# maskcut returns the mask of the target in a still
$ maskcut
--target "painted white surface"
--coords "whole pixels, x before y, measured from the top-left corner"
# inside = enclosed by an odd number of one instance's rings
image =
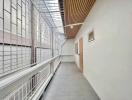
[[[75,62],[78,68],[80,68],[80,63],[79,54],[74,53],[76,54],[74,54],[75,58]],[[78,43],[78,53],[80,53],[79,48],[79,39],[77,38],[75,42],[75,44]]]
[[[75,53],[74,46],[74,39],[67,39],[62,48],[62,61],[65,62],[75,62],[74,51]]]
[[[75,61],[78,68],[80,67],[79,56],[80,55],[75,54]]]
[[[132,44],[131,46],[132,40],[132,0],[97,0],[95,4],[88,17],[86,18],[85,23],[81,29],[76,37],[75,43],[76,43],[81,36],[83,37],[84,45],[84,74],[85,76],[89,81],[99,96],[100,96],[101,100],[132,100]],[[95,36],[95,41],[91,42],[88,42],[88,33],[92,30],[94,30]],[[78,63],[78,56],[76,55],[75,56],[77,65]]]

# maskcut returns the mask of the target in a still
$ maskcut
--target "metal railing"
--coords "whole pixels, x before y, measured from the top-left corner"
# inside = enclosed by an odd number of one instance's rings
[[[61,59],[60,55],[57,56],[41,63],[33,67],[31,67],[21,71],[22,72],[15,73],[0,80],[0,100],[38,100],[44,91],[44,90],[52,77],[54,74],[61,60]]]

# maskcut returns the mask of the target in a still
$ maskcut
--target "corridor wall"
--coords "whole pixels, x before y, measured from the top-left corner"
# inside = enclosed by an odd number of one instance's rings
[[[131,46],[132,40],[132,8],[131,3],[132,5],[132,0],[97,0],[95,4],[90,13],[86,19],[84,24],[81,28],[75,39],[75,44],[82,37],[83,37],[84,47],[83,53],[84,65],[83,74],[88,80],[91,84],[101,99],[102,100],[132,100],[132,76],[132,62],[131,64],[132,56],[132,44]],[[89,34],[92,30],[94,32],[95,40],[90,42],[88,40]],[[75,55],[76,62],[79,67],[79,56]]]

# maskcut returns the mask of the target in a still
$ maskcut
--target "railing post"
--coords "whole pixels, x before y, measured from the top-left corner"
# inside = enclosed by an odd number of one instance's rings
[[[54,57],[54,39],[53,28],[51,28],[51,56]],[[54,71],[54,62],[53,60],[50,64],[50,71],[53,75]]]
[[[34,8],[32,3],[31,6],[31,38],[32,42],[31,49],[31,62],[33,65],[36,61],[36,57],[35,52],[36,52],[35,47],[35,34],[36,30],[35,32],[34,18]]]

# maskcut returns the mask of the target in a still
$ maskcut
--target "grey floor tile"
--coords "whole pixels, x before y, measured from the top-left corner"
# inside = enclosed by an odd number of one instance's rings
[[[84,77],[81,72],[80,72],[75,64],[76,63],[62,63],[56,73],[54,77],[49,85],[47,89],[44,93],[42,98],[40,99],[43,100],[100,100],[88,82]]]

